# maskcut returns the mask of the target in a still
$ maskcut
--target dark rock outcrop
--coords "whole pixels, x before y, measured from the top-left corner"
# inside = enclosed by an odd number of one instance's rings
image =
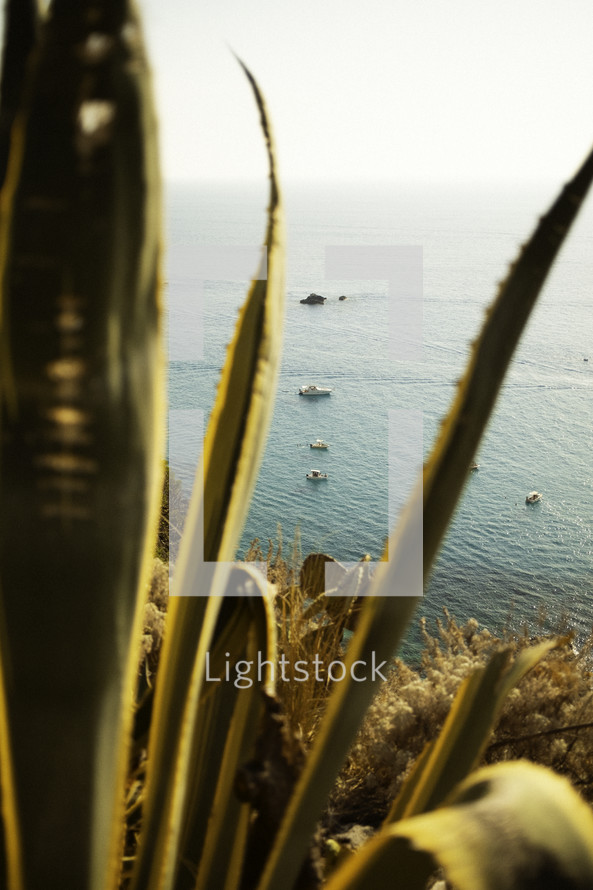
[[[327,298],[322,296],[315,293],[311,293],[307,298],[299,300],[301,304],[319,304],[323,305]]]

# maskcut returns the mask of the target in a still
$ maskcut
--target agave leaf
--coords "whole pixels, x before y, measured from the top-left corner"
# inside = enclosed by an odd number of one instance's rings
[[[200,697],[198,713],[196,719],[200,729],[192,746],[187,778],[188,792],[182,834],[180,838],[180,859],[182,866],[175,880],[176,890],[195,887],[198,864],[203,850],[204,840],[212,814],[212,805],[221,774],[221,766],[225,753],[225,740],[219,728],[225,726],[227,733],[242,692],[232,684],[235,660],[247,658],[246,645],[253,635],[253,605],[250,598],[244,597],[239,607],[233,610],[230,620],[225,622],[221,648],[218,653],[211,649],[206,680]],[[214,682],[213,678],[224,677],[229,667],[229,682]]]
[[[369,841],[353,855],[347,857],[342,865],[337,867],[324,886],[324,890],[384,890],[404,890],[425,890],[438,868],[438,862],[428,853],[414,849],[406,838],[396,836],[395,829],[389,828]]]
[[[532,886],[553,886],[559,888],[586,888],[593,884],[593,816],[591,811],[566,780],[543,768],[527,762],[508,762],[479,770],[453,793],[448,806],[433,813],[400,823],[397,829],[418,848],[428,850],[446,870],[449,879],[455,886],[477,890],[504,890],[529,881]]]
[[[5,692],[6,684],[4,666],[0,660],[0,790],[2,805],[3,836],[0,840],[0,867],[7,880],[10,890],[24,890],[24,879],[22,857],[22,841],[17,802],[16,781],[9,728],[8,710]],[[4,637],[6,629],[1,622],[0,631]]]
[[[218,884],[222,864],[228,866],[229,837],[239,842],[231,822],[239,819],[241,807],[231,791],[237,767],[248,755],[254,740],[257,723],[262,711],[261,690],[274,691],[270,671],[266,670],[250,688],[238,688],[234,682],[237,661],[243,660],[257,661],[258,653],[273,663],[276,657],[276,640],[271,587],[250,565],[233,569],[232,589],[238,590],[242,581],[256,585],[260,595],[242,598],[231,613],[209,654],[208,673],[209,680],[201,696],[196,721],[200,728],[193,746],[187,782],[189,792],[180,847],[183,867],[174,883],[177,889],[194,888],[199,864],[201,873],[206,869],[214,872]],[[229,681],[213,682],[216,677],[224,678],[228,670]],[[217,835],[224,831],[223,844],[217,845]]]
[[[60,5],[46,21],[27,65],[22,101],[12,123],[7,174],[2,194],[2,238],[0,250],[3,361],[0,478],[3,513],[0,522],[0,585],[2,601],[2,672],[5,719],[3,746],[12,750],[1,764],[10,859],[14,860],[14,820],[18,820],[23,881],[26,887],[46,886],[49,874],[57,886],[102,889],[114,886],[119,872],[128,748],[141,613],[138,596],[149,568],[160,493],[163,361],[160,350],[159,255],[160,189],[149,79],[137,20],[123,3],[116,21],[91,1]],[[98,31],[104,35],[101,54],[86,40]]]
[[[2,56],[0,107],[0,189],[4,183],[7,168],[10,142],[10,135],[14,119],[21,106],[27,60],[35,44],[38,21],[37,3],[33,0],[9,0],[5,5],[4,22],[4,42]]]
[[[229,573],[229,561],[233,559],[262,456],[270,420],[280,358],[284,276],[284,228],[271,133],[261,94],[250,73],[246,71],[258,104],[270,162],[270,199],[266,237],[267,259],[267,279],[254,281],[240,316],[227,356],[205,440],[203,456],[198,470],[173,581],[175,596],[171,597],[167,631],[160,664],[149,749],[148,783],[140,850],[133,880],[133,888],[169,888],[173,881],[180,849],[183,814],[187,813],[188,785],[192,769],[192,747],[195,743],[197,707],[203,693],[205,654],[215,647],[215,628],[220,634],[238,606],[229,600],[222,604]],[[171,764],[175,764],[175,782],[171,782]]]
[[[326,563],[333,563],[337,573],[342,576],[346,573],[346,569],[337,562],[334,558],[327,554],[321,553],[309,553],[305,559],[302,565],[299,576],[299,584],[301,589],[310,598],[316,598],[322,594],[325,590],[325,571]]]
[[[228,881],[232,866],[241,864],[241,853],[245,847],[249,823],[243,816],[250,806],[240,802],[234,791],[235,778],[238,770],[250,757],[263,710],[261,694],[262,688],[272,695],[274,686],[268,669],[262,678],[252,676],[252,686],[236,689],[234,683],[232,688],[235,705],[230,723],[222,724],[224,742],[220,767],[217,771],[217,787],[209,808],[210,818],[205,835],[196,833],[185,843],[183,858],[200,864],[194,890],[207,890]],[[248,634],[244,660],[256,666],[260,654],[265,661],[276,662],[275,619],[271,603],[263,584],[260,584],[261,597],[249,599],[253,618]],[[188,816],[188,834],[196,817],[207,804],[199,785],[192,783],[194,811]],[[221,683],[221,694],[228,695],[230,683]],[[212,769],[211,763],[207,763],[207,768]],[[237,856],[231,852],[237,848]],[[240,876],[237,871],[234,881]]]
[[[204,622],[195,656],[195,674],[187,698],[196,703],[194,713],[182,712],[183,724],[179,741],[172,732],[161,731],[157,737],[164,750],[158,754],[166,761],[167,750],[170,756],[169,772],[164,771],[164,781],[157,786],[160,806],[170,808],[176,832],[175,859],[168,847],[153,847],[144,865],[154,886],[171,886],[175,878],[175,888],[194,887],[200,857],[206,851],[206,861],[201,870],[221,869],[220,856],[228,866],[229,837],[236,843],[245,838],[234,835],[234,824],[241,821],[241,804],[229,793],[237,766],[245,758],[254,740],[257,723],[262,707],[259,690],[270,687],[268,673],[262,678],[263,682],[249,689],[237,690],[231,682],[210,683],[204,688],[206,659],[210,654],[208,677],[213,678],[219,668],[223,677],[226,661],[232,671],[237,660],[246,657],[256,660],[258,651],[275,661],[275,636],[266,584],[255,569],[245,566],[231,570],[230,590],[237,591],[237,575],[242,575],[258,587],[260,595],[237,599],[225,619],[222,634],[217,644],[212,643],[220,613],[221,597],[194,598],[194,602],[204,605]],[[176,768],[183,771],[183,796],[177,796],[170,780],[170,764],[179,746],[185,760]],[[175,717],[174,705],[184,710],[186,703],[173,688],[168,699],[169,713]],[[139,858],[134,880],[142,873],[143,859]],[[157,823],[157,844],[161,842],[162,823]],[[176,876],[179,861],[184,863],[184,869]],[[223,831],[222,845],[214,843],[219,837]],[[221,653],[223,649],[230,654],[226,659]],[[179,663],[171,662],[180,674]],[[152,872],[159,864],[162,871]],[[249,825],[244,820],[243,831]],[[222,879],[217,870],[216,879]]]
[[[282,345],[284,277],[284,227],[272,137],[263,98],[251,73],[242,65],[253,90],[259,110],[262,129],[266,140],[270,169],[270,198],[266,239],[267,257],[267,278],[253,281],[250,293],[242,310],[223,370],[204,446],[204,552],[206,560],[233,560],[257,477],[271,419]]]
[[[495,301],[487,311],[487,319],[478,338],[474,343],[466,372],[458,385],[456,395],[424,470],[424,570],[427,578],[467,477],[467,468],[473,459],[494,405],[510,360],[552,265],[589,189],[593,176],[593,151],[541,220],[502,283]]]
[[[378,567],[348,651],[346,679],[334,688],[321,730],[277,836],[258,890],[280,890],[294,884],[317,820],[374,692],[374,682],[357,683],[350,680],[350,670],[357,659],[369,663],[374,654],[377,663],[392,657],[416,605],[414,560],[418,547],[418,536],[423,542],[424,575],[426,580],[466,479],[467,468],[485,428],[510,359],[549,270],[593,179],[593,152],[541,222],[514,265],[489,313],[446,421],[424,471],[422,483],[417,484],[386,549],[391,562],[382,562]],[[418,528],[418,500],[423,499],[423,529]]]
[[[426,814],[404,820],[385,829],[333,874],[325,890],[362,890],[368,888],[391,890],[418,888],[439,867],[444,868],[447,881],[461,890],[514,890],[525,887],[553,887],[557,890],[584,890],[593,884],[593,813],[567,781],[544,768],[525,762],[511,762],[483,768],[455,789],[446,806]]]
[[[378,668],[383,661],[389,662],[405,631],[418,599],[412,596],[389,596],[389,591],[398,590],[412,591],[416,582],[415,561],[422,538],[420,520],[421,486],[417,486],[390,541],[391,562],[381,562],[377,567],[368,598],[364,598],[357,630],[350,641],[346,661],[346,678],[335,685],[319,732],[279,830],[257,890],[281,890],[294,884],[316,824],[339,770],[381,678],[379,674],[372,676],[373,661]],[[366,669],[368,678],[364,683],[352,679],[352,672],[359,677]],[[363,663],[362,669],[354,664],[358,661]]]
[[[252,813],[250,805],[244,804],[241,808],[232,840],[232,846],[228,856],[228,864],[226,878],[222,890],[238,890],[241,885],[246,845]]]
[[[404,784],[387,817],[386,824],[433,809],[441,804],[450,792],[478,763],[510,689],[556,645],[558,641],[550,640],[524,650],[509,668],[510,650],[503,650],[493,655],[486,666],[478,669],[465,679],[457,693],[444,725],[435,741]]]

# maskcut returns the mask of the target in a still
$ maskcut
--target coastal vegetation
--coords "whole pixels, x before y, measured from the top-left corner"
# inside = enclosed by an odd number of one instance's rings
[[[381,685],[365,717],[329,797],[321,822],[324,834],[329,837],[349,831],[354,824],[378,829],[424,747],[439,734],[458,688],[472,672],[483,667],[494,653],[508,648],[515,658],[521,651],[553,638],[555,646],[509,693],[482,756],[483,765],[521,758],[550,768],[569,779],[588,803],[593,803],[593,697],[591,693],[593,636],[577,646],[568,619],[551,635],[538,627],[506,630],[497,636],[471,618],[461,624],[443,607],[443,617],[433,626],[421,618],[422,651],[413,663],[393,656],[387,668],[387,681]],[[348,645],[349,627],[355,626],[357,609],[314,617],[312,592],[302,567],[323,554],[310,554],[302,560],[297,539],[285,557],[280,529],[277,542],[269,541],[264,554],[260,540],[253,540],[246,559],[266,563],[268,579],[274,584],[279,653],[289,666],[299,662],[311,665],[316,655],[324,665],[343,662]],[[309,750],[318,732],[335,681],[317,682],[312,672],[307,682],[278,681],[276,688],[288,730],[302,756]],[[156,559],[146,612],[142,674],[155,675],[166,622],[168,578],[165,566]]]
[[[433,450],[374,573],[364,560],[331,591],[325,589],[326,554],[313,554],[285,585],[277,553],[268,579],[248,563],[233,563],[266,440],[281,352],[285,254],[281,193],[270,126],[259,88],[245,68],[259,111],[270,167],[270,193],[266,233],[267,277],[256,275],[229,345],[168,592],[168,566],[153,557],[162,495],[164,397],[160,292],[161,275],[160,190],[150,81],[135,7],[126,0],[55,0],[43,11],[34,1],[8,0],[6,10],[0,126],[2,228],[0,246],[2,378],[1,494],[0,782],[3,820],[2,887],[25,890],[57,885],[66,890],[266,890],[424,888],[441,869],[458,888],[587,887],[593,882],[593,813],[568,780],[537,764],[503,759],[561,728],[550,765],[588,786],[588,759],[579,749],[589,719],[586,659],[572,652],[566,639],[493,640],[471,623],[461,626],[447,618],[417,670],[392,660],[408,626],[462,489],[512,355],[541,287],[593,178],[593,155],[586,160],[527,241],[489,310]],[[329,666],[296,696],[277,670],[283,662],[312,664],[325,653],[344,668],[334,679]],[[352,819],[378,830],[361,846],[342,836],[353,798],[361,802],[360,784],[376,795]],[[521,695],[540,704],[520,737],[513,705]]]

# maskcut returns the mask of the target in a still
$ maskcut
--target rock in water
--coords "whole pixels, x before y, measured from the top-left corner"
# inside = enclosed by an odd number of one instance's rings
[[[323,305],[327,298],[322,296],[315,293],[311,293],[307,298],[299,300],[301,304],[319,304]]]

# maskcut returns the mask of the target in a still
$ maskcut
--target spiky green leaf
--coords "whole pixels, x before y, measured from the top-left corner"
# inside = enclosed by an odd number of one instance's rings
[[[478,338],[473,345],[469,362],[457,389],[456,395],[424,470],[424,572],[428,576],[468,475],[467,470],[473,459],[495,404],[505,374],[519,340],[556,257],[586,196],[593,179],[593,151],[539,222],[534,233],[524,246],[501,285],[496,299],[487,312],[486,321]]]
[[[279,890],[292,886],[303,862],[309,841],[337,774],[381,679],[380,673],[373,674],[373,665],[380,668],[383,661],[388,664],[406,629],[417,602],[417,597],[388,595],[394,591],[412,591],[418,582],[416,569],[422,537],[420,517],[421,488],[417,487],[389,544],[392,560],[378,564],[368,597],[364,598],[357,630],[351,640],[346,659],[346,678],[335,685],[321,727],[279,831],[258,890]],[[366,682],[359,682],[353,678],[361,675],[361,668],[354,663],[359,661],[368,675]],[[389,670],[384,663],[382,671]]]
[[[158,502],[162,430],[163,364],[160,346],[160,188],[149,78],[138,22],[124,2],[115,23],[107,13],[110,4],[81,3],[56,5],[29,57],[19,103],[10,130],[10,153],[3,191],[0,253],[2,365],[0,571],[3,629],[1,648],[7,746],[11,749],[13,779],[3,805],[11,844],[13,816],[20,829],[20,858],[26,887],[45,886],[49,875],[57,885],[102,890],[115,884],[120,866],[125,778],[139,635],[139,594],[149,567]],[[2,773],[10,770],[10,760],[2,756]]]
[[[270,162],[270,199],[265,244],[267,251],[267,275],[254,280],[229,347],[206,437],[175,572],[166,639],[162,655],[149,748],[149,769],[143,833],[133,887],[163,890],[172,886],[182,842],[182,820],[187,811],[199,703],[203,692],[205,656],[215,645],[215,630],[236,619],[238,603],[222,601],[229,575],[229,562],[233,559],[262,456],[272,412],[281,348],[284,277],[284,240],[283,219],[271,133],[261,93],[250,73],[246,71],[258,104]],[[219,745],[224,745],[223,737],[226,727],[218,727]],[[176,781],[170,781],[173,768]]]
[[[0,188],[3,186],[7,170],[12,128],[16,116],[21,108],[23,100],[23,91],[26,78],[26,68],[32,54],[36,41],[38,26],[38,13],[36,0],[9,0],[5,5],[3,44],[1,74],[0,109]]]
[[[294,884],[322,807],[374,693],[374,684],[351,682],[348,671],[357,659],[369,663],[373,655],[378,662],[392,657],[416,605],[416,563],[419,538],[423,543],[424,576],[426,580],[466,479],[467,470],[490,415],[510,359],[549,270],[593,179],[593,152],[539,225],[509,274],[488,317],[473,351],[455,400],[424,471],[423,480],[415,488],[385,552],[390,561],[381,562],[361,611],[358,628],[350,644],[347,661],[347,678],[333,691],[322,727],[279,832],[258,890],[280,890]],[[423,528],[419,521],[418,501],[423,500]]]
[[[556,890],[586,890],[593,884],[593,813],[567,781],[544,768],[525,762],[512,762],[483,768],[456,789],[445,806],[430,813],[404,820],[384,830],[334,874],[325,890],[362,890],[372,886],[374,890],[407,890],[418,887],[439,867],[444,869],[447,881],[460,890],[517,890],[528,887],[552,887]]]
[[[462,683],[441,731],[403,786],[385,822],[394,822],[432,809],[441,804],[450,792],[477,764],[511,688],[557,644],[553,639],[523,650],[509,668],[510,650],[503,650],[493,655],[487,665],[477,669]]]

